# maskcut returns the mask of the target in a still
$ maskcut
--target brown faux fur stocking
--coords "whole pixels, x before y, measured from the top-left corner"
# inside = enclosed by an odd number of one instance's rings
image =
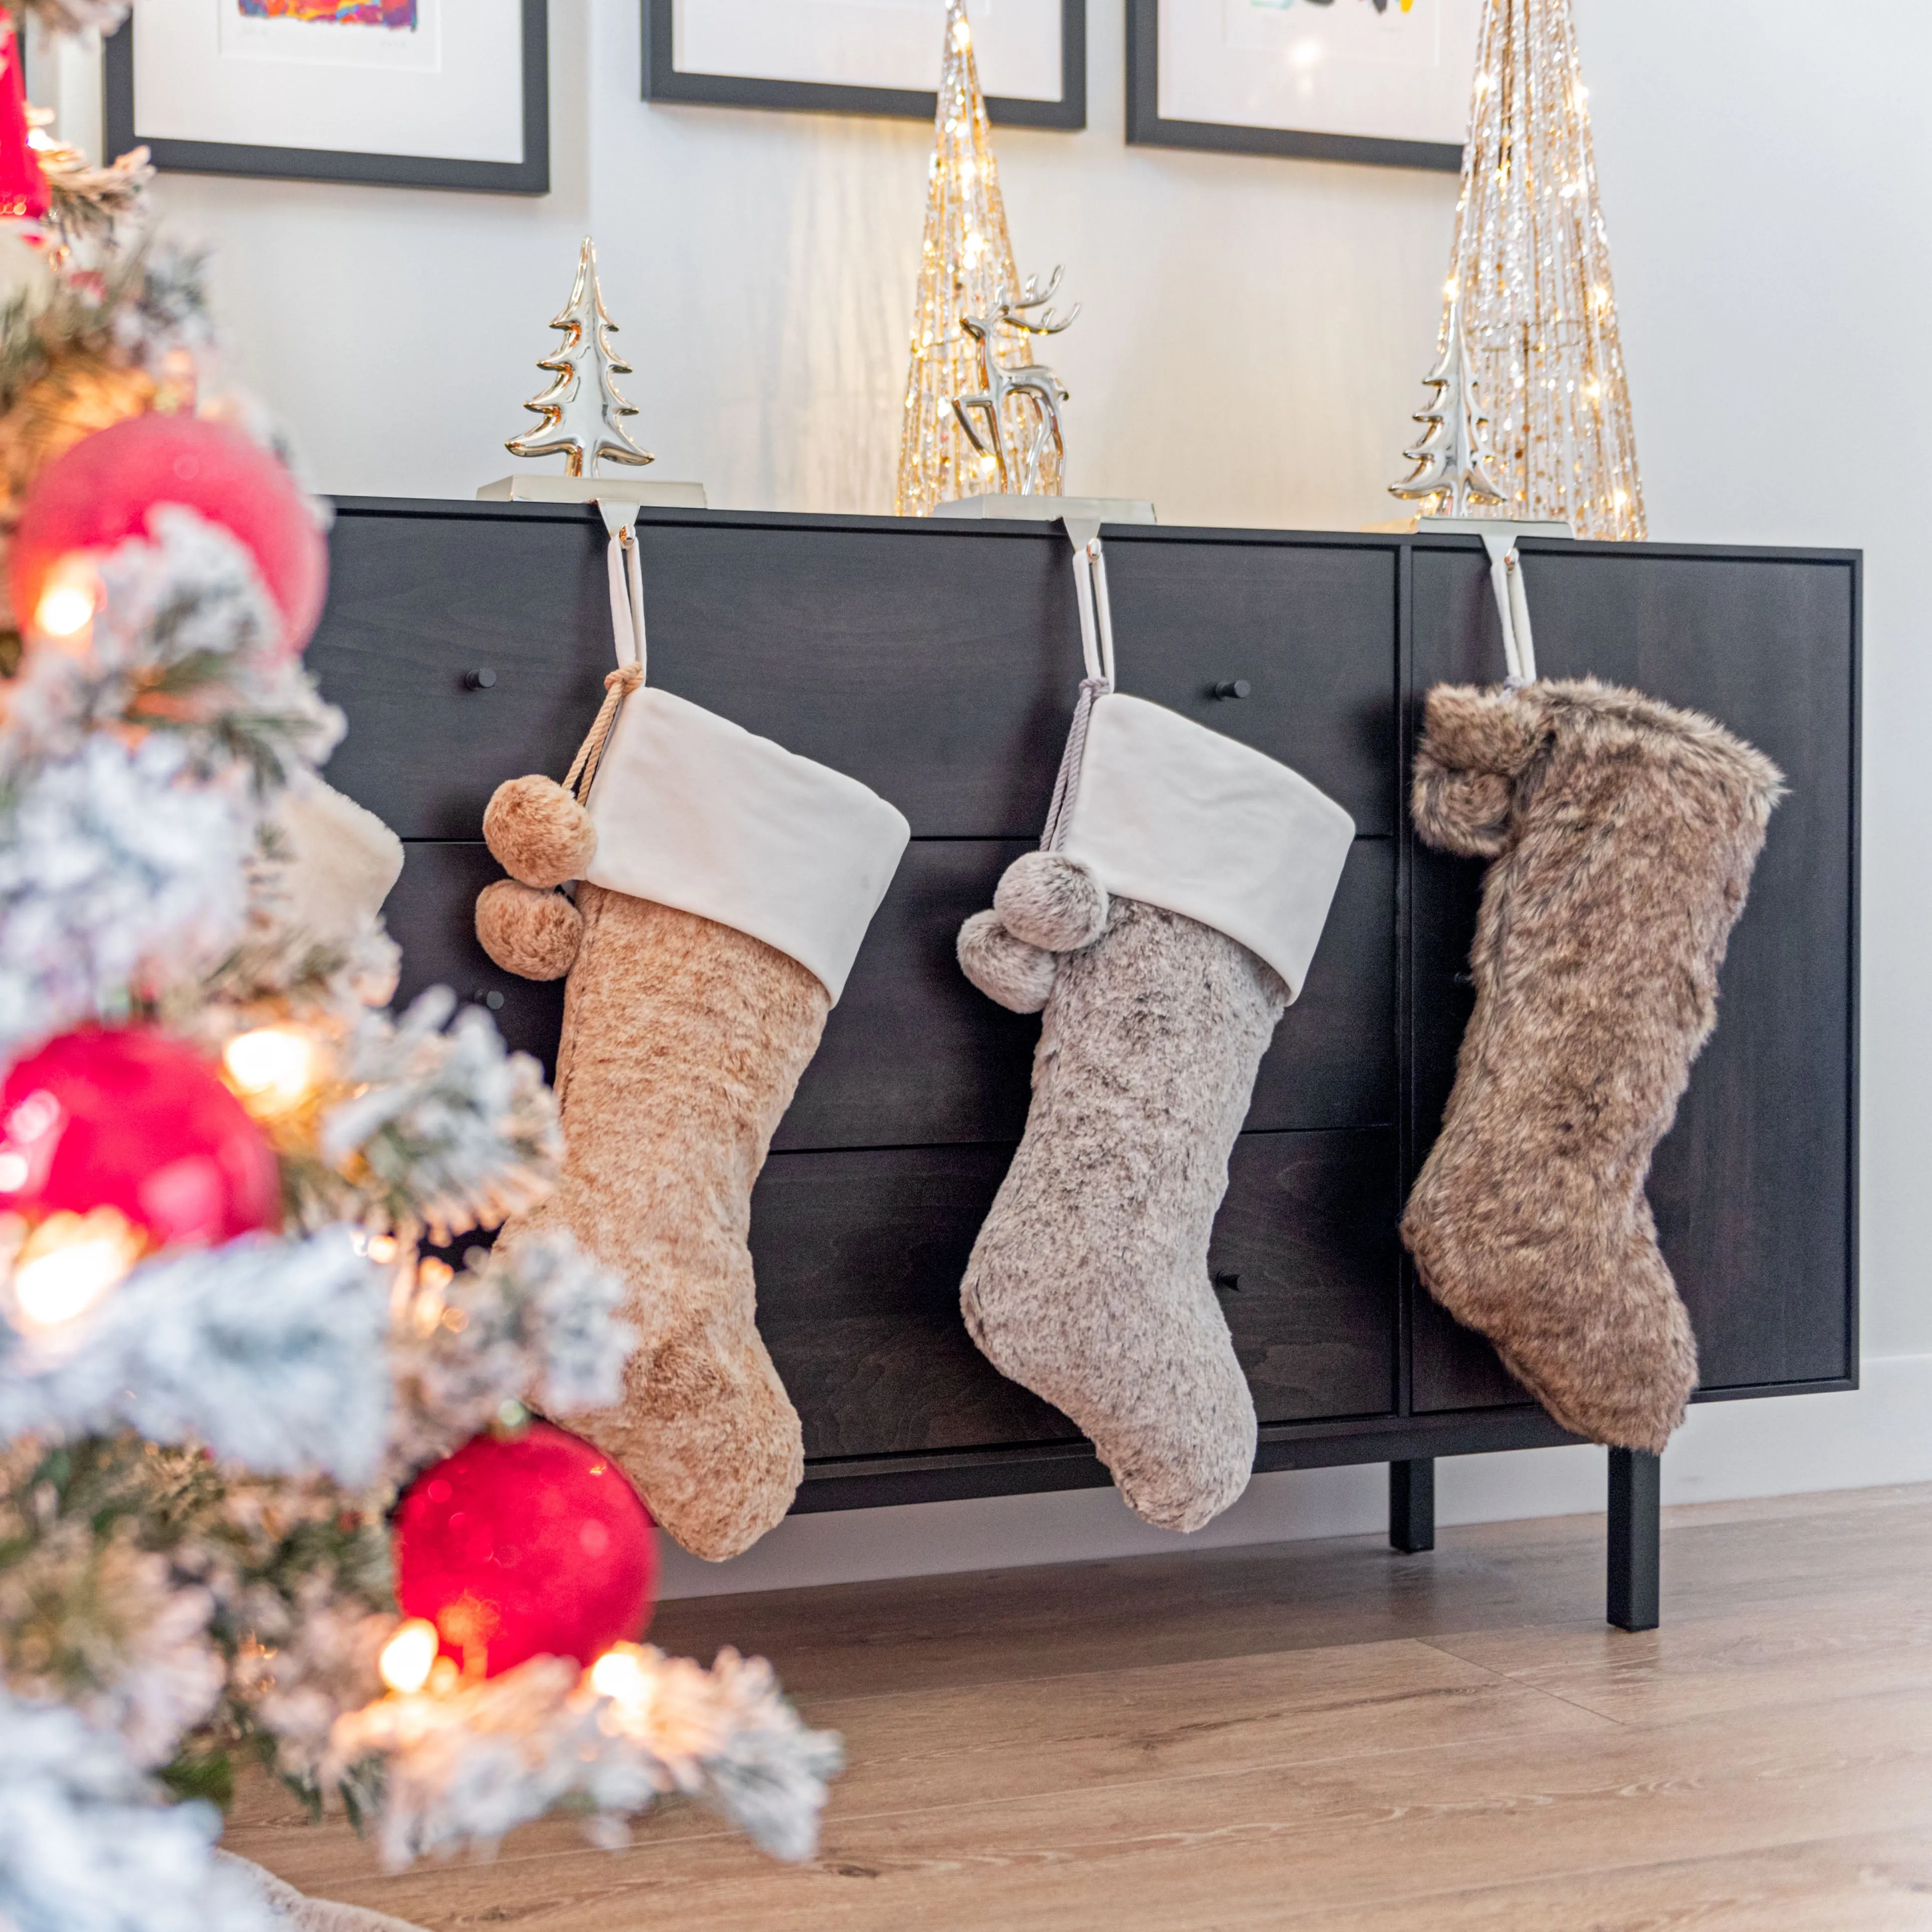
[[[831,1001],[825,986],[804,966],[755,938],[712,920],[586,884],[577,888],[584,934],[569,974],[556,1082],[568,1152],[560,1186],[542,1206],[506,1231],[506,1238],[557,1225],[632,1284],[623,1314],[643,1338],[628,1366],[622,1407],[581,1419],[584,1432],[623,1463],[659,1522],[686,1549],[712,1561],[739,1554],[784,1516],[803,1473],[800,1424],[756,1328],[753,1269],[746,1242],[750,1192],[800,1076],[816,1050]]]
[[[1447,850],[1491,858],[1471,962],[1477,998],[1441,1132],[1410,1196],[1402,1232],[1428,1288],[1455,1318],[1488,1336],[1510,1370],[1567,1430],[1606,1444],[1659,1453],[1679,1421],[1696,1378],[1696,1348],[1688,1316],[1660,1252],[1644,1186],[1654,1146],[1672,1122],[1693,1060],[1714,1025],[1718,973],[1783,782],[1771,761],[1711,722],[1623,690],[1586,680],[1537,682],[1514,693],[1444,686],[1430,692],[1413,786],[1414,820],[1424,840]]]

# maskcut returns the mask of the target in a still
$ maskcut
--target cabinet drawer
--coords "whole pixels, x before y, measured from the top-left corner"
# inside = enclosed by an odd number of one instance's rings
[[[961,1147],[773,1156],[753,1196],[752,1244],[758,1270],[760,1325],[804,1424],[807,1457],[842,1457],[1074,1439],[1078,1433],[1060,1412],[999,1376],[970,1341],[958,1307],[958,1289],[973,1243],[1010,1160],[1010,1148]],[[1230,1166],[1230,1187],[1214,1232],[1211,1265],[1239,1279],[1220,1298],[1264,1423],[1388,1412],[1394,1390],[1396,1263],[1391,1211],[1396,1181],[1394,1135],[1379,1132],[1242,1136]]]
[[[1016,1141],[1024,1126],[1038,1020],[1008,1013],[970,986],[957,965],[954,940],[962,920],[988,905],[1000,872],[1029,845],[1016,842],[920,841],[910,846],[773,1143],[781,1150]],[[1248,1125],[1256,1128],[1355,1127],[1394,1118],[1394,854],[1390,841],[1357,841],[1303,998],[1284,1016],[1258,1077]],[[449,984],[465,999],[494,990],[502,996],[496,1019],[506,1040],[553,1064],[562,1012],[562,982],[535,985],[495,968],[474,938],[473,909],[476,894],[502,872],[481,842],[414,842],[385,911],[390,932],[404,950],[400,999],[435,982]]]
[[[670,513],[639,524],[652,682],[865,782],[905,812],[919,837],[1036,837],[1044,819],[1082,672],[1070,550],[1058,530],[903,520],[871,524]],[[597,710],[612,658],[603,529],[595,513],[454,504],[388,514],[346,508],[332,532],[331,598],[306,661],[351,723],[328,776],[408,838],[474,838],[495,785],[530,771],[562,776]],[[1390,550],[1122,540],[1110,548],[1122,688],[1172,706],[1292,764],[1340,800],[1366,834],[1394,830],[1394,566]],[[1246,700],[1214,699],[1215,681],[1243,677],[1253,687]]]
[[[1107,538],[1107,557],[1120,688],[1167,706],[1292,766],[1346,807],[1362,836],[1389,836],[1397,830],[1396,554],[1392,548],[1218,540],[1205,534],[1123,531]],[[1250,687],[1246,698],[1216,698],[1216,686],[1240,681]]]
[[[639,532],[652,682],[863,782],[904,811],[921,836],[1027,836],[1042,823],[1082,670],[1067,546],[1045,532],[1006,540],[965,526],[825,526],[802,518],[748,527],[689,513],[682,520],[640,520]],[[593,510],[569,520],[452,508],[448,514],[406,518],[344,513],[332,536],[332,596],[307,661],[352,724],[330,767],[331,781],[378,812],[405,838],[476,838],[490,793],[502,780],[536,770],[561,777],[595,715],[613,659],[603,527]],[[487,668],[496,677],[489,689],[466,688],[465,674]]]

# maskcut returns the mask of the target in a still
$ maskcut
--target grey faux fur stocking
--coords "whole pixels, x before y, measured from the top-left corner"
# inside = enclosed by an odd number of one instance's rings
[[[1783,783],[1771,761],[1711,722],[1623,690],[1588,681],[1536,682],[1516,693],[1444,686],[1430,692],[1413,788],[1414,820],[1427,842],[1450,851],[1491,857],[1471,962],[1477,997],[1441,1132],[1412,1192],[1402,1230],[1426,1285],[1453,1316],[1488,1336],[1510,1370],[1566,1429],[1606,1444],[1659,1452],[1679,1421],[1696,1378],[1696,1349],[1688,1316],[1660,1252],[1643,1186],[1655,1144],[1672,1124],[1693,1060],[1714,1025],[1718,972]]]
[[[1026,1133],[975,1245],[962,1288],[962,1309],[972,1337],[1000,1372],[1060,1408],[1088,1436],[1132,1508],[1151,1523],[1179,1530],[1197,1528],[1237,1499],[1252,1473],[1257,1432],[1252,1400],[1208,1275],[1208,1240],[1261,1058],[1287,1003],[1287,989],[1271,969],[1240,944],[1196,921],[1138,901],[1108,897],[1085,868],[1061,856],[1032,853],[1007,869],[991,910],[969,920],[959,936],[962,967],[980,990],[1016,1012],[1045,1011]]]
[[[750,1192],[800,1076],[816,1050],[831,1001],[825,986],[804,966],[752,936],[695,915],[586,884],[577,889],[584,932],[569,976],[556,1082],[568,1152],[559,1186],[541,1207],[506,1231],[507,1238],[556,1224],[632,1285],[622,1314],[643,1338],[627,1367],[622,1407],[581,1419],[584,1432],[624,1465],[657,1520],[684,1547],[713,1561],[739,1554],[784,1516],[803,1473],[800,1423],[756,1328],[754,1272],[747,1244]]]

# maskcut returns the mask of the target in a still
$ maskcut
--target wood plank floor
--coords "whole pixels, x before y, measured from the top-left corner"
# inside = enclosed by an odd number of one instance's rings
[[[851,1766],[836,1790],[820,1858],[802,1869],[774,1866],[697,1810],[668,1810],[646,1822],[630,1850],[598,1853],[559,1820],[515,1834],[496,1861],[383,1876],[344,1826],[308,1827],[266,1786],[244,1794],[226,1842],[309,1892],[382,1909],[438,1932],[481,1926],[547,1932],[774,1928],[774,1932],[1205,1932],[1274,1925],[1318,1932],[1850,1932],[1932,1926],[1932,1486],[1673,1510],[1666,1514],[1664,1628],[1636,1636],[1604,1626],[1600,1517],[1444,1530],[1436,1552],[1405,1557],[1366,1538],[669,1604],[651,1633],[666,1648],[706,1657],[724,1642],[770,1654],[805,1712],[845,1734]]]

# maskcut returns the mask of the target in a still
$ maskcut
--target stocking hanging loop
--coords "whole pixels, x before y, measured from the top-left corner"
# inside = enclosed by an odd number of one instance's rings
[[[1486,529],[1480,533],[1491,560],[1491,580],[1502,629],[1505,662],[1505,688],[1515,691],[1536,681],[1538,676],[1532,633],[1516,533],[1510,530]]]
[[[607,559],[616,668],[604,677],[605,697],[563,782],[565,789],[587,802],[601,759],[626,698],[646,682],[646,642],[641,590],[641,564],[635,529],[639,506],[598,502],[609,536]]]
[[[1051,800],[1041,849],[1058,850],[1069,830],[1069,806],[1078,786],[1092,708],[1096,698],[1114,690],[1114,652],[1104,552],[1098,519],[1063,518],[1064,528],[1072,548],[1085,675]]]
[[[1063,518],[1063,526],[1073,549],[1076,592],[1081,626],[1083,658],[1088,680],[1112,690],[1114,680],[1114,645],[1104,554],[1098,518]]]
[[[610,538],[607,554],[615,652],[619,667],[634,664],[642,674],[646,666],[646,639],[642,599],[640,556],[636,536],[636,523],[640,506],[598,502]]]

